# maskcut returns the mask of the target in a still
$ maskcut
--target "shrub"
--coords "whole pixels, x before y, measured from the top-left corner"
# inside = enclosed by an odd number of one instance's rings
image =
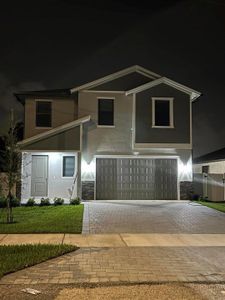
[[[50,201],[49,198],[41,198],[40,205],[41,206],[49,206],[50,205]]]
[[[0,208],[6,208],[7,206],[7,197],[3,196],[1,196],[0,199]],[[13,197],[11,201],[11,207],[15,207],[20,206],[20,200],[18,198],[14,197]]]
[[[6,197],[2,196],[0,198],[0,208],[5,208],[7,206],[7,202]]]
[[[55,206],[64,204],[64,199],[57,197],[55,197],[54,200],[54,204]]]
[[[79,197],[75,197],[77,198],[70,199],[70,204],[73,205],[78,205],[82,202],[81,201]]]
[[[11,205],[12,207],[16,207],[20,206],[20,200],[18,198],[14,197],[13,197],[11,201]]]
[[[208,202],[206,201],[210,202],[210,201],[206,195],[206,197],[202,196],[200,196],[199,199],[201,201],[205,201]]]
[[[26,206],[27,206],[31,207],[35,205],[35,198],[29,198],[26,204]]]

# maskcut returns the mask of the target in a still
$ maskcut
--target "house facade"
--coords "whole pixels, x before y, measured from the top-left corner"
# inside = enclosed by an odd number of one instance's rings
[[[26,202],[31,196],[38,200],[42,197],[61,197],[68,201],[72,197],[78,196],[85,200],[121,200],[131,199],[135,200],[148,199],[157,200],[186,199],[192,178],[192,102],[199,97],[200,93],[181,84],[161,76],[139,66],[134,66],[72,89],[46,91],[28,92],[15,94],[17,98],[25,107],[25,129],[24,140],[19,143],[22,153],[22,202]]]
[[[211,201],[218,202],[225,202],[225,148],[223,148],[218,150],[199,157],[194,160],[193,168],[194,184],[194,193],[202,197]]]

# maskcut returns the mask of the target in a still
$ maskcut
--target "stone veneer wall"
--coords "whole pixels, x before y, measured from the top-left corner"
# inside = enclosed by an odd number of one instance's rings
[[[94,181],[82,181],[82,199],[85,200],[94,200]]]
[[[189,181],[181,181],[180,184],[180,200],[191,200],[191,197],[193,193],[193,182]]]

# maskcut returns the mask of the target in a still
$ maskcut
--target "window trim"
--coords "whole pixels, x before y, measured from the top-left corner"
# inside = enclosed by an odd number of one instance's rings
[[[70,154],[72,155],[65,154],[67,155],[62,155],[61,168],[61,177],[64,179],[70,179],[75,177],[76,173],[76,162],[77,164],[76,159],[76,155]],[[64,176],[63,173],[63,168],[64,158],[66,157],[74,157],[74,175],[72,176]]]
[[[174,98],[172,97],[152,97],[152,128],[160,128],[169,129],[169,128],[173,129],[174,127],[174,107],[173,103]],[[170,125],[166,126],[163,126],[155,125],[155,102],[159,100],[160,101],[166,100],[169,101],[169,117]]]
[[[115,97],[109,97],[105,96],[107,97],[100,96],[102,97],[97,97],[97,128],[115,128]],[[100,125],[99,122],[99,100],[102,100],[100,99],[113,100],[113,125]]]
[[[35,99],[35,128],[38,129],[50,129],[54,128],[52,126],[52,102],[54,102],[50,99]],[[47,127],[49,126],[45,127],[47,126],[36,126],[37,122],[37,102],[51,102],[51,126]]]

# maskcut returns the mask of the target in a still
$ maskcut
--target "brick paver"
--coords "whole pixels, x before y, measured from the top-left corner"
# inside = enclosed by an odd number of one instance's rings
[[[103,247],[101,248],[124,247],[155,247],[159,246],[164,247],[189,247],[193,246],[204,247],[218,247],[225,246],[225,234],[169,234],[147,233],[141,233],[137,234],[133,233],[121,233],[119,234],[45,234],[6,234],[4,239],[0,240],[0,245],[11,245],[32,244],[36,244],[40,243],[45,244],[69,244],[84,248],[96,248]]]
[[[61,284],[70,283],[80,283],[117,282],[169,282],[173,281],[192,282],[225,282],[225,247],[204,248],[194,247],[129,247],[123,248],[82,248],[75,252],[63,256],[20,271],[3,277],[0,284],[18,284],[25,283],[30,284],[53,283]]]
[[[90,246],[40,264],[3,277],[0,282],[2,284],[40,284],[44,283],[55,284],[81,283],[136,282],[170,282],[174,281],[191,282],[225,282],[225,247],[217,247],[223,243],[218,243],[218,234],[225,234],[225,215],[209,208],[184,202],[143,201],[110,202],[99,202],[85,203],[85,209],[83,233],[99,234],[97,237],[91,236],[85,237]],[[215,244],[211,247],[207,247],[208,240],[200,236],[194,239],[194,247],[190,247],[190,243],[185,243],[184,235],[176,238],[180,241],[179,247],[169,245],[165,246],[164,240],[173,241],[174,236],[164,237],[160,234],[191,234],[185,237],[190,240],[192,234],[217,234],[217,238],[210,237]],[[121,240],[116,236],[113,242],[110,236],[104,235],[105,241],[111,247],[105,248],[100,234],[119,233]],[[145,246],[147,239],[144,233],[159,234],[148,239],[149,248]],[[68,243],[76,240],[72,234],[63,237]],[[131,233],[137,233],[138,237],[135,243]],[[96,242],[101,243],[101,247],[90,247]],[[199,248],[198,240],[203,245]],[[2,237],[4,242],[8,237]],[[139,248],[134,244],[139,242]],[[121,241],[126,243],[120,246]],[[220,237],[224,242],[224,236]]]
[[[141,200],[133,201],[125,200],[127,201],[105,201],[85,202],[85,210],[87,210],[86,218],[84,220],[85,229],[82,233],[167,233],[225,233],[225,217],[224,213],[193,203],[186,201],[145,201]]]

